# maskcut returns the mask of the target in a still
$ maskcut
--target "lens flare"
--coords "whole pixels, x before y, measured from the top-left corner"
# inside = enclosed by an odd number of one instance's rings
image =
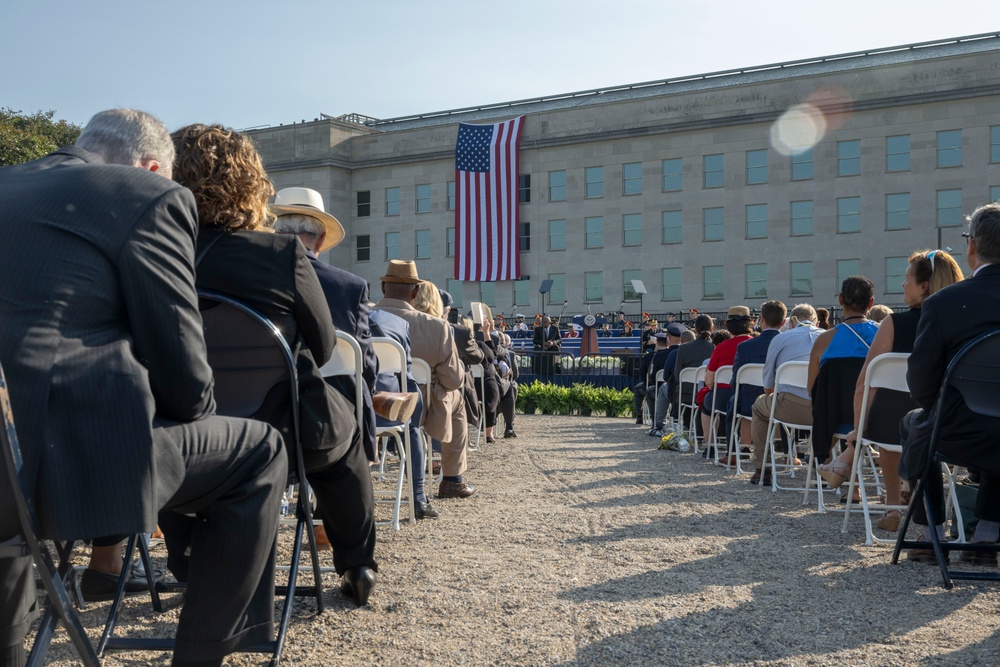
[[[808,102],[792,106],[781,115],[772,126],[770,132],[772,146],[780,153],[787,156],[801,153],[813,147],[821,141],[827,130],[827,121],[822,111]]]

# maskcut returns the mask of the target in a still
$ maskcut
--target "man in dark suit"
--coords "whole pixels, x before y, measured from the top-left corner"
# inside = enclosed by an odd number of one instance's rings
[[[176,633],[173,665],[221,665],[224,656],[236,649],[269,640],[273,631],[274,540],[287,463],[279,434],[262,422],[216,417],[211,370],[208,365],[194,281],[196,210],[192,193],[170,180],[174,149],[165,128],[154,117],[130,109],[98,113],[85,128],[76,144],[28,164],[0,170],[0,232],[6,240],[0,248],[0,358],[6,371],[30,488],[40,516],[42,536],[54,539],[83,539],[153,530],[159,516],[196,513],[200,520],[190,535],[169,535],[171,569],[189,585]],[[31,575],[0,592],[0,632],[12,652],[21,644],[35,593]],[[0,560],[0,587],[18,581],[9,574],[31,562]],[[10,508],[0,508],[0,516],[11,516]]]
[[[552,324],[552,320],[546,315],[542,320],[541,326],[535,328],[533,338],[533,349],[536,353],[540,352],[543,354],[536,354],[534,358],[538,360],[535,370],[536,374],[547,376],[552,376],[554,372],[554,361],[561,348],[561,338],[558,328]]]
[[[738,344],[733,364],[732,375],[734,389],[738,373],[741,367],[747,364],[764,364],[771,341],[778,335],[787,313],[786,305],[777,300],[764,302],[761,308],[761,330],[760,335]],[[740,443],[751,443],[751,434],[750,429],[753,403],[764,391],[763,387],[751,385],[743,385],[739,391],[740,406],[735,406],[735,395],[730,398],[725,419],[725,427],[727,442],[730,435],[730,429],[734,415],[733,410],[738,409],[739,414],[746,418],[741,421]]]
[[[1000,204],[993,203],[976,209],[970,217],[966,260],[974,275],[939,291],[923,301],[913,350],[908,363],[907,381],[912,397],[920,408],[906,415],[901,424],[903,454],[900,470],[913,487],[925,464],[940,386],[948,364],[965,344],[982,334],[1000,327]],[[958,392],[948,392],[937,449],[950,460],[982,470],[976,510],[979,519],[973,542],[996,543],[1000,530],[1000,419],[974,414],[967,406]],[[985,551],[962,552],[962,560],[981,565],[997,566],[997,554]],[[928,491],[935,516],[943,520],[944,510],[942,483],[929,485]],[[924,539],[929,539],[928,519],[923,504],[918,502],[914,511],[914,522],[924,526]],[[935,560],[931,550],[910,550],[906,556],[912,560]]]

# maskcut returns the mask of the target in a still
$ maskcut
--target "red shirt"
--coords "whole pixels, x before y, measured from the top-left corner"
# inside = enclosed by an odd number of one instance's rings
[[[743,334],[723,341],[715,347],[709,361],[707,369],[709,371],[714,372],[723,366],[732,365],[734,361],[738,345],[743,342],[753,337],[748,334]],[[722,388],[730,387],[730,384],[717,383],[716,386]]]

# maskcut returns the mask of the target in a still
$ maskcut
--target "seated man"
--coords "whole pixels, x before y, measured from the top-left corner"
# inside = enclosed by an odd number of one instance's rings
[[[501,335],[503,352],[498,360],[497,376],[501,395],[499,409],[504,417],[505,427],[504,438],[518,438],[514,429],[515,409],[518,391],[517,379],[519,374],[515,351],[511,349],[511,338],[506,334]]]
[[[816,314],[815,310],[810,304],[797,304],[789,314],[797,323],[796,327],[774,337],[767,351],[763,373],[764,390],[752,405],[751,436],[755,471],[750,480],[751,484],[759,483],[763,474],[765,484],[770,483],[770,473],[764,473],[767,431],[772,402],[775,402],[775,417],[780,420],[802,424],[812,424],[812,406],[807,389],[783,385],[775,386],[776,370],[783,364],[790,361],[808,361],[813,344],[822,331],[814,325]]]
[[[0,170],[0,233],[8,241],[0,246],[0,322],[0,349],[22,448],[44,538],[81,539],[142,532],[169,525],[169,517],[195,513],[199,519],[187,535],[165,529],[171,570],[189,585],[177,628],[173,665],[220,665],[227,653],[270,640],[273,631],[274,541],[288,463],[277,431],[261,422],[215,416],[212,372],[208,364],[194,280],[197,213],[191,192],[170,180],[175,149],[162,123],[144,112],[120,109],[98,113],[85,127],[76,144],[28,164]],[[16,664],[36,593],[29,559],[0,560],[0,631],[8,664]]]
[[[659,351],[655,352],[650,371],[651,380],[655,383],[656,374],[661,370],[663,371],[663,381],[655,390],[653,411],[654,415],[652,436],[662,437],[668,410],[672,405],[673,396],[671,392],[671,386],[670,379],[673,375],[667,369],[671,368],[669,364],[672,357],[676,360],[676,351],[681,343],[681,339],[686,328],[675,321],[667,325],[665,334],[666,342],[666,351],[662,358],[658,358]],[[677,414],[675,409],[672,414]]]
[[[939,390],[946,368],[958,350],[977,336],[1000,327],[1000,204],[993,203],[976,209],[970,217],[966,260],[973,273],[971,277],[940,290],[923,301],[913,351],[909,359],[907,380],[911,395],[920,408],[907,414],[901,424],[903,451],[900,472],[914,486],[925,466]],[[949,460],[982,470],[975,514],[979,519],[972,541],[978,543],[997,543],[1000,531],[1000,449],[997,438],[1000,431],[1000,419],[971,413],[958,392],[951,391],[943,408],[948,417],[942,422],[937,449]],[[985,551],[966,551],[961,553],[961,561],[979,565],[997,566],[997,554]],[[944,505],[942,483],[931,483],[927,490],[935,516],[944,519]],[[917,502],[912,520],[923,527],[924,539],[930,539],[928,520],[923,503]],[[907,552],[907,559],[934,561],[933,551],[912,549]],[[936,530],[944,531],[940,523]]]

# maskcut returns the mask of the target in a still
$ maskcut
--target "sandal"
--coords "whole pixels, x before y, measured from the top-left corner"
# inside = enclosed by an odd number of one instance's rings
[[[830,464],[824,464],[819,466],[819,473],[824,480],[833,488],[838,488],[843,485],[851,470],[851,466],[845,463],[835,461]]]
[[[889,510],[877,521],[876,526],[879,529],[891,532],[897,532],[899,528],[901,517],[901,513],[897,510]]]

